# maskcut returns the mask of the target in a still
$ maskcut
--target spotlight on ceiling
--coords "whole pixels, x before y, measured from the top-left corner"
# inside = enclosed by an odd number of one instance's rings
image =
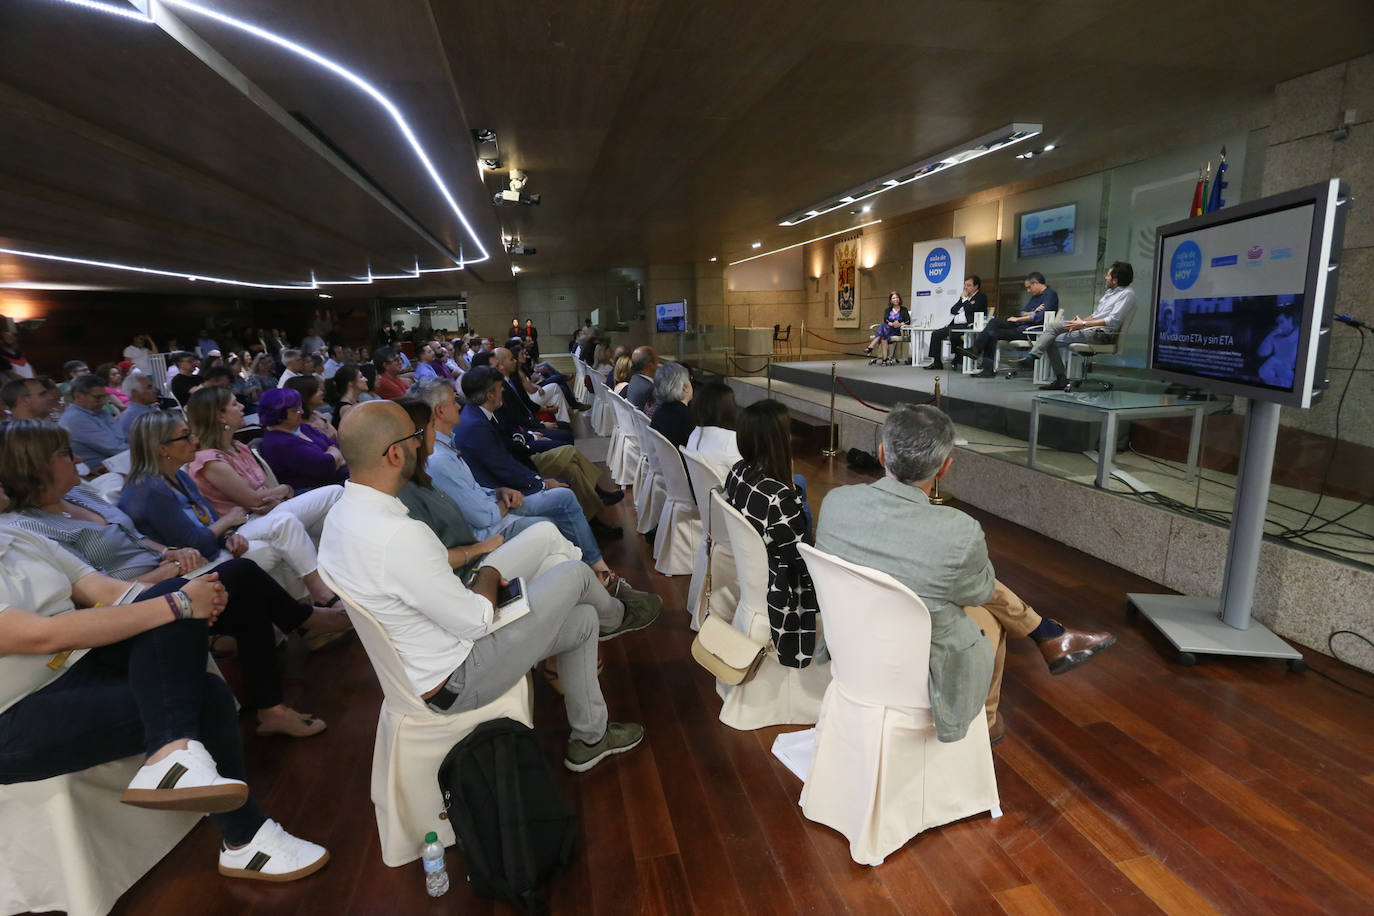
[[[756,241],[751,244],[751,248],[756,249],[761,248],[763,242],[759,241]]]
[[[494,143],[497,139],[495,131],[487,128],[472,129],[471,132],[475,142],[480,144],[485,143]]]
[[[1043,147],[1038,149],[1031,149],[1017,155],[1016,158],[1021,159],[1031,159],[1048,153],[1053,151],[1058,147],[1054,144],[1048,144]]]
[[[510,241],[507,245],[507,254],[515,256],[522,256],[533,255],[537,253],[537,249],[533,247],[525,247],[519,238]]]

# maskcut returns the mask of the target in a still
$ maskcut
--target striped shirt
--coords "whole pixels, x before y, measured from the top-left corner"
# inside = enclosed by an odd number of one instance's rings
[[[105,502],[96,492],[80,485],[64,495],[68,501],[106,519],[107,525],[72,518],[31,508],[5,513],[4,520],[9,526],[37,534],[56,542],[86,563],[114,578],[129,580],[153,570],[161,563],[160,555],[143,543],[145,536],[137,530],[131,518],[117,507]]]

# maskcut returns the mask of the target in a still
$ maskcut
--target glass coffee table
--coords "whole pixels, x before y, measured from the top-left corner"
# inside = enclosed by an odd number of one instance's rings
[[[1191,416],[1192,420],[1186,475],[1189,482],[1196,477],[1202,437],[1202,420],[1207,414],[1220,412],[1230,407],[1230,400],[1193,401],[1167,395],[1112,390],[1103,392],[1055,392],[1036,395],[1032,399],[1027,461],[1027,466],[1034,468],[1041,411],[1082,419],[1084,414],[1095,415],[1085,418],[1099,420],[1101,425],[1095,486],[1103,489],[1111,473],[1119,423],[1142,419]]]

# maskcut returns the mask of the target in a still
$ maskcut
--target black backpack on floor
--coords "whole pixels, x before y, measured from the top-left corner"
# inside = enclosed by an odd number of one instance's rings
[[[479,896],[503,899],[528,914],[547,912],[545,903],[534,894],[537,889],[566,869],[573,856],[576,836],[576,819],[568,810],[555,785],[532,729],[507,717],[483,723],[450,750],[439,768],[438,779],[448,817],[467,866],[469,883]]]

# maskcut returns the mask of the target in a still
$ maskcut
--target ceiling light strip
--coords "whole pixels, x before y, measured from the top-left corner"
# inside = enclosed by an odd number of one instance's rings
[[[817,237],[766,252],[730,262],[727,266],[733,266],[767,256],[800,247],[813,242],[822,240],[846,233],[855,231],[881,222],[884,220],[878,219],[855,226],[848,227]]]
[[[377,280],[414,279],[428,273],[443,273],[464,270],[467,264],[487,260],[490,256],[398,108],[382,93],[361,77],[337,63],[305,47],[259,27],[185,0],[151,0],[151,4],[180,7],[202,15],[276,45],[321,66],[352,84],[376,101],[391,118],[439,192],[483,255],[470,259],[460,256],[452,266],[421,268],[417,265],[413,272],[369,276],[344,280],[312,280],[295,283],[265,283],[179,271],[172,271],[131,264],[19,249],[0,248],[0,253],[21,257],[157,276],[261,289],[310,290],[325,285],[369,285]],[[122,18],[161,26],[173,39],[181,40],[162,22],[133,8],[90,0],[53,0],[58,2],[115,15]],[[165,13],[177,26],[182,23]],[[423,235],[429,235],[420,226],[418,230]]]
[[[992,131],[959,146],[874,179],[849,190],[827,198],[824,202],[803,208],[779,220],[778,225],[788,227],[795,226],[838,209],[921,179],[1038,135],[1044,130],[1041,124],[1016,122],[996,131]]]

